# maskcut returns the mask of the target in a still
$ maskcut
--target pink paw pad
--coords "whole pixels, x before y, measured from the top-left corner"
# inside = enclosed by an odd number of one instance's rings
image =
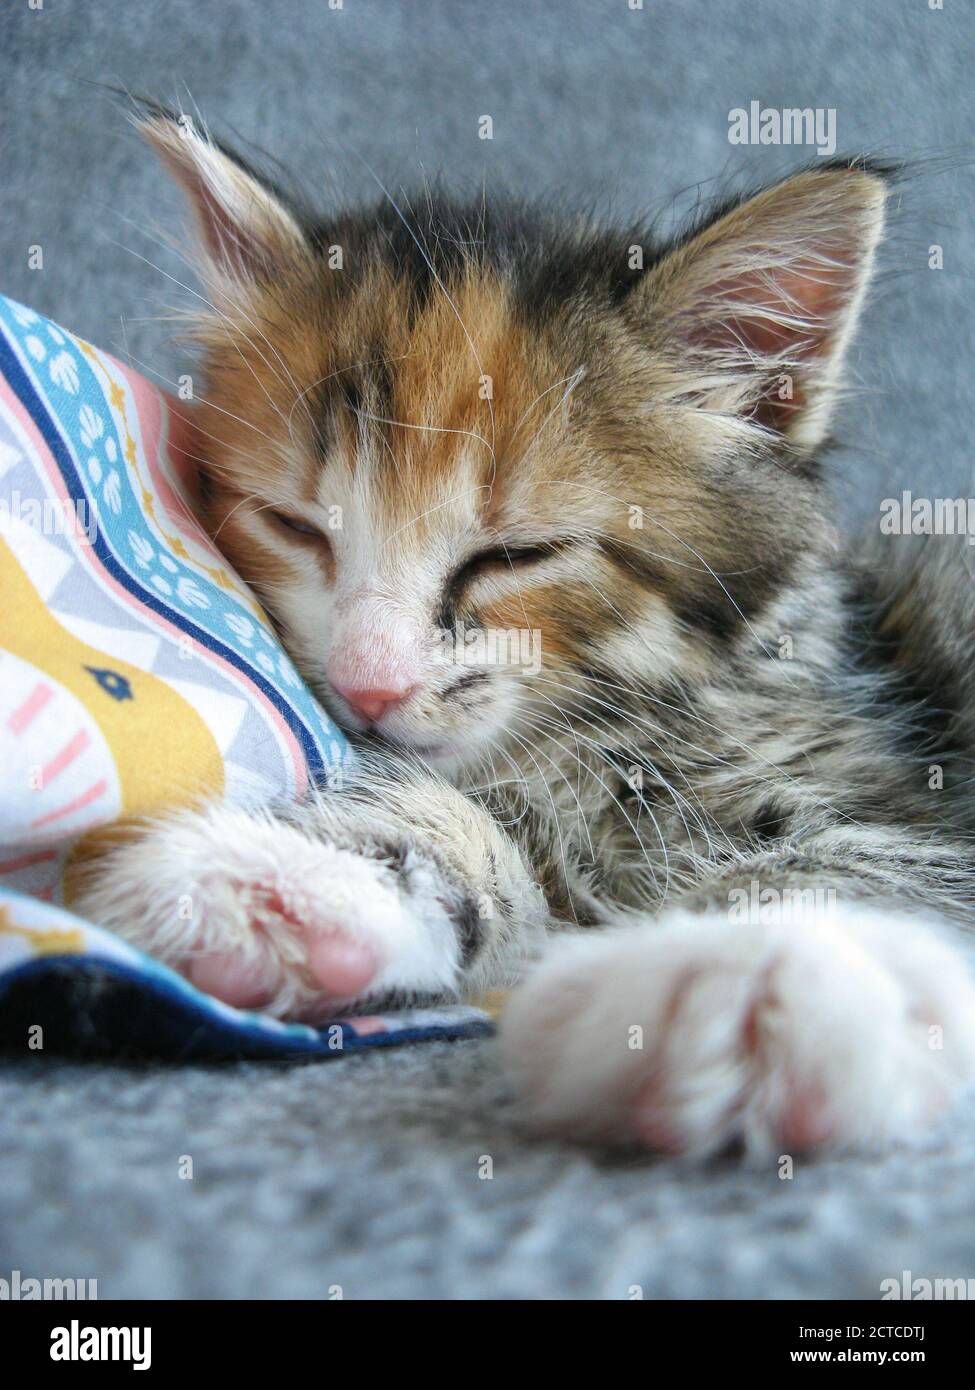
[[[631,1109],[631,1128],[634,1135],[643,1146],[657,1153],[676,1155],[680,1153],[685,1147],[675,1123],[673,1112],[667,1107],[658,1078],[654,1078],[642,1086],[637,1093]]]
[[[273,986],[269,980],[270,973],[268,963],[264,961],[244,958],[240,953],[218,952],[194,958],[190,963],[187,974],[190,981],[195,987],[231,1006],[244,1009],[258,1008],[268,1003],[273,994]]]
[[[349,999],[364,992],[375,978],[379,965],[378,953],[371,944],[354,941],[336,934],[321,934],[313,936],[308,946],[307,969],[324,994],[334,999]]]
[[[797,1151],[808,1151],[827,1145],[836,1138],[836,1125],[831,1113],[827,1097],[822,1088],[814,1084],[791,1087],[777,1126],[780,1139],[786,1149]]]

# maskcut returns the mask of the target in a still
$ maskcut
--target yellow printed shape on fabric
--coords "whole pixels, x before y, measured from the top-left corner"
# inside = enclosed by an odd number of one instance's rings
[[[84,932],[79,928],[32,928],[18,926],[13,920],[7,907],[0,905],[0,935],[10,935],[23,940],[30,948],[34,955],[84,954],[85,950]]]
[[[116,763],[124,814],[139,814],[191,799],[203,792],[220,795],[224,788],[224,764],[214,736],[197,711],[162,679],[80,641],[54,618],[22,569],[9,545],[0,537],[0,645],[33,664],[74,695],[89,712],[105,738]]]

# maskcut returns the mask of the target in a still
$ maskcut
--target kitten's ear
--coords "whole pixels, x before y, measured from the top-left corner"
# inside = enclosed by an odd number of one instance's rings
[[[137,125],[187,194],[195,217],[203,251],[202,271],[209,288],[234,293],[309,260],[311,251],[300,224],[279,193],[234,157],[222,150],[208,135],[199,133],[190,117],[155,113]]]
[[[736,206],[679,245],[650,271],[639,287],[640,311],[656,343],[686,375],[685,394],[709,409],[749,419],[786,437],[799,452],[814,449],[823,439],[841,375],[842,359],[856,322],[883,227],[886,187],[884,174],[855,166],[807,170]]]

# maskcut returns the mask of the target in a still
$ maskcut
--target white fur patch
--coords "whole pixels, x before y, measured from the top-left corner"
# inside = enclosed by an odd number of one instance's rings
[[[602,1139],[637,1139],[663,1149],[707,1154],[741,1140],[752,1155],[767,1158],[792,1149],[865,1145],[918,1132],[961,1085],[975,1078],[975,987],[965,968],[932,925],[859,904],[840,907],[830,920],[811,928],[730,924],[723,916],[671,912],[662,920],[569,940],[553,950],[514,998],[503,1020],[502,1043],[507,1063],[541,1128]]]
[[[324,935],[370,946],[380,964],[368,991],[370,996],[389,992],[452,993],[457,983],[459,956],[456,933],[438,897],[436,882],[424,880],[422,868],[410,865],[412,894],[401,892],[396,877],[383,862],[309,838],[289,824],[217,806],[203,813],[184,813],[157,824],[151,835],[115,849],[93,885],[75,904],[77,910],[173,967],[184,970],[205,955],[235,954],[245,961],[262,961],[275,992],[264,1010],[285,1018],[321,1016],[322,988],[305,966],[314,937]]]

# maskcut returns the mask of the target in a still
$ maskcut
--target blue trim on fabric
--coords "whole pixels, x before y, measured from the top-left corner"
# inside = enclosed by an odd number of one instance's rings
[[[301,746],[311,779],[316,782],[324,781],[328,770],[318,740],[293,706],[240,654],[169,606],[150,590],[140,585],[133,574],[121,565],[97,530],[92,546],[106,570],[138,601],[181,630],[186,631],[203,647],[224,659],[257,686],[281,715]],[[6,377],[43,438],[75,500],[88,498],[70,453],[53,418],[40,398],[8,340],[6,327],[0,325],[0,373]],[[341,734],[335,733],[336,742],[343,743]]]
[[[159,1051],[139,1045],[137,1053],[175,1061],[265,1059],[335,1058],[354,1050],[430,1040],[457,1040],[488,1036],[495,1030],[489,1021],[469,1020],[356,1035],[344,1024],[325,1024],[314,1030],[317,1036],[301,1036],[299,1032],[276,1034],[242,1017],[239,1021],[227,1017],[209,1005],[205,996],[193,999],[190,987],[176,989],[160,976],[147,974],[135,966],[109,958],[66,954],[28,961],[0,974],[0,1044],[24,1050],[27,1039],[8,1037],[2,1014],[16,986],[41,981],[64,984],[63,997],[55,1001],[64,1008],[55,1020],[32,1015],[32,1023],[48,1030],[61,1026],[74,1051],[104,1055],[106,1046],[117,1041],[117,1051],[124,1052],[132,1038],[130,1010],[121,1015],[117,1040],[100,1030],[96,1046],[84,1046],[92,1028],[82,1026],[81,1009],[69,999],[80,975],[110,979],[137,989],[147,1003],[158,1008]],[[342,1027],[342,1048],[330,1047],[328,1032],[336,1026]],[[114,1004],[110,995],[99,999],[98,1008],[108,1016]],[[140,1033],[153,1021],[151,1016],[139,1019]]]

